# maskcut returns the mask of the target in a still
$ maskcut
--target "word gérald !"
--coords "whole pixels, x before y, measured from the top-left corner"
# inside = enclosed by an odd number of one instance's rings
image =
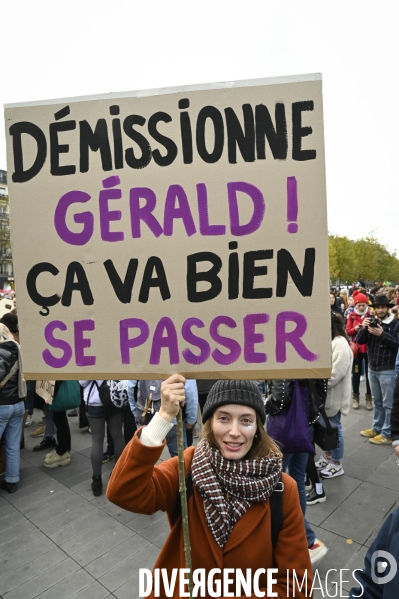
[[[256,285],[257,278],[268,274],[267,261],[276,260],[276,297],[286,297],[289,274],[302,297],[312,296],[316,255],[315,247],[305,248],[299,260],[283,247],[276,251],[267,248],[244,252],[241,258],[238,252],[238,240],[228,242],[229,257],[208,251],[197,252],[186,256],[186,285],[188,302],[199,303],[215,299],[222,291],[223,285],[221,275],[225,280],[227,274],[226,294],[229,300],[239,299],[240,294],[245,299],[267,299],[272,297],[274,291],[270,284],[261,287]],[[229,225],[209,223],[207,191],[205,184],[197,184],[199,231],[196,227],[186,192],[181,185],[170,185],[166,194],[163,227],[153,213],[158,199],[150,188],[130,188],[130,220],[132,239],[140,239],[144,225],[156,239],[161,235],[172,237],[175,221],[181,222],[188,238],[198,233],[202,237],[217,237],[230,235],[239,239],[253,234],[262,226],[266,212],[265,197],[259,188],[248,182],[227,182],[226,219]],[[96,203],[82,211],[81,206],[91,201],[91,196],[84,191],[74,190],[63,194],[56,205],[53,219],[55,231],[62,242],[72,246],[84,246],[91,241],[97,227],[102,243],[125,242],[125,232],[112,230],[110,225],[123,220],[123,211],[111,210],[109,201],[122,201],[122,192],[118,175],[103,180],[103,189],[99,192],[98,213]],[[162,259],[157,256],[149,256],[144,266],[138,258],[130,257],[124,272],[118,271],[112,259],[104,261],[103,265],[116,296],[121,303],[131,303],[133,289],[138,271],[142,279],[138,296],[139,303],[148,303],[151,288],[158,288],[163,302],[172,298],[167,275]],[[64,293],[45,296],[40,292],[39,276],[46,272],[55,277],[60,273],[57,266],[48,261],[35,264],[28,271],[26,282],[27,291],[32,301],[46,310],[60,302],[64,306],[71,306],[72,291],[80,292],[83,305],[92,305],[94,300],[85,268],[80,262],[73,261],[66,267]],[[252,215],[246,223],[242,221],[237,193],[245,194],[252,208]],[[72,231],[67,221],[72,212],[75,223],[80,226],[80,231]],[[205,290],[199,290],[198,285],[205,282],[210,286]],[[296,177],[287,177],[287,189],[290,181]]]
[[[350,583],[348,571],[361,589],[361,593],[358,597],[363,597],[364,588],[356,576],[357,569],[352,571],[348,569],[329,569],[325,575],[324,586],[317,569],[313,571],[313,577],[309,577],[306,569],[301,577],[294,569],[285,571],[282,579],[273,576],[279,574],[279,570],[275,568],[266,569],[262,568],[254,570],[246,569],[245,574],[242,569],[226,568],[222,570],[218,568],[212,569],[208,572],[203,568],[192,571],[193,588],[192,597],[213,597],[217,598],[252,597],[279,597],[276,588],[278,584],[286,585],[287,597],[296,597],[296,591],[302,592],[305,597],[312,597],[315,590],[321,591],[323,597],[348,597],[343,588],[343,583]],[[179,590],[179,597],[190,597],[188,586],[189,582],[188,575],[190,571],[188,568],[175,568],[169,573],[165,568],[150,570],[142,567],[139,571],[139,591],[140,597],[148,597],[152,592],[154,597],[166,596],[173,597],[177,586]],[[337,579],[337,573],[339,582],[329,580],[330,576]]]
[[[199,159],[208,164],[217,163],[225,154],[229,164],[236,164],[238,152],[245,163],[266,159],[266,139],[274,160],[286,160],[289,154],[289,140],[287,122],[292,122],[291,139],[291,156],[294,161],[316,160],[316,150],[311,148],[302,149],[302,139],[312,134],[312,126],[302,124],[306,113],[314,110],[314,102],[310,100],[294,102],[287,108],[283,102],[276,103],[274,109],[274,122],[268,107],[261,103],[254,107],[249,103],[243,103],[241,116],[231,106],[220,110],[214,106],[203,106],[197,114],[189,114],[189,99],[179,99],[179,129],[176,126],[171,115],[164,111],[157,111],[148,118],[138,114],[130,114],[121,119],[119,105],[109,105],[109,115],[115,118],[103,117],[92,123],[87,120],[64,119],[72,113],[69,105],[57,111],[47,130],[43,130],[35,123],[24,121],[13,123],[9,129],[12,140],[14,167],[12,178],[13,183],[25,183],[36,177],[47,162],[51,176],[60,177],[89,172],[91,152],[99,152],[103,172],[126,168],[143,169],[153,162],[161,167],[170,166],[179,156],[181,164],[188,165]],[[32,164],[27,165],[23,153],[36,141],[36,155]],[[79,151],[79,164],[72,164],[68,159],[70,144]],[[213,147],[209,148],[206,142],[207,129],[213,130]],[[169,136],[171,131],[179,130],[180,136],[178,140]],[[285,116],[289,110],[290,120]]]

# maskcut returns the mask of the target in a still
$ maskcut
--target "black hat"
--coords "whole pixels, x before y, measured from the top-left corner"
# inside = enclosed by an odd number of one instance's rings
[[[372,304],[373,307],[380,305],[385,306],[394,307],[395,305],[394,303],[390,303],[388,298],[386,295],[382,294],[380,295],[376,295]]]
[[[215,410],[221,406],[231,404],[248,406],[254,409],[259,415],[264,425],[267,418],[261,394],[256,384],[247,380],[219,380],[214,384],[209,393],[203,409],[202,418],[204,424],[212,415]]]

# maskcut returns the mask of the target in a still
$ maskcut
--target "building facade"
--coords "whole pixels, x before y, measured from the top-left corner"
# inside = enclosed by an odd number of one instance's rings
[[[13,271],[12,256],[10,238],[9,198],[8,197],[7,172],[3,170],[0,170],[0,288],[3,289],[6,284],[9,283],[13,286]]]

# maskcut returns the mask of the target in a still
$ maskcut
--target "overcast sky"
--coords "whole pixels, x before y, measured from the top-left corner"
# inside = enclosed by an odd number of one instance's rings
[[[320,72],[323,76],[329,232],[355,239],[368,235],[373,228],[376,236],[392,250],[399,249],[396,209],[399,205],[397,184],[399,127],[397,70],[398,66],[397,26],[399,13],[398,3],[390,0],[380,4],[366,0],[337,0],[333,2],[306,0],[248,0],[241,2],[218,0],[185,1],[181,0],[128,0],[70,0],[63,2],[44,0],[1,0],[1,51],[0,104],[179,85]],[[3,117],[0,126],[0,169],[7,168]]]

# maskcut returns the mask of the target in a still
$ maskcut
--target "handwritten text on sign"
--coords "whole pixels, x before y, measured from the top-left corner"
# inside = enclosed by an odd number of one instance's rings
[[[180,371],[190,374],[232,376],[250,371],[248,378],[262,378],[262,372],[323,375],[330,366],[328,306],[323,307],[328,275],[327,266],[323,131],[320,80],[314,79],[297,82],[237,87],[196,91],[145,97],[101,98],[92,100],[6,108],[10,165],[14,255],[25,276],[17,279],[20,318],[28,320],[42,341],[40,355],[29,355],[27,373],[57,373],[57,379],[84,370],[94,373],[136,374],[142,376]],[[22,217],[28,215],[36,222],[38,213],[46,236],[33,248],[22,229]]]

